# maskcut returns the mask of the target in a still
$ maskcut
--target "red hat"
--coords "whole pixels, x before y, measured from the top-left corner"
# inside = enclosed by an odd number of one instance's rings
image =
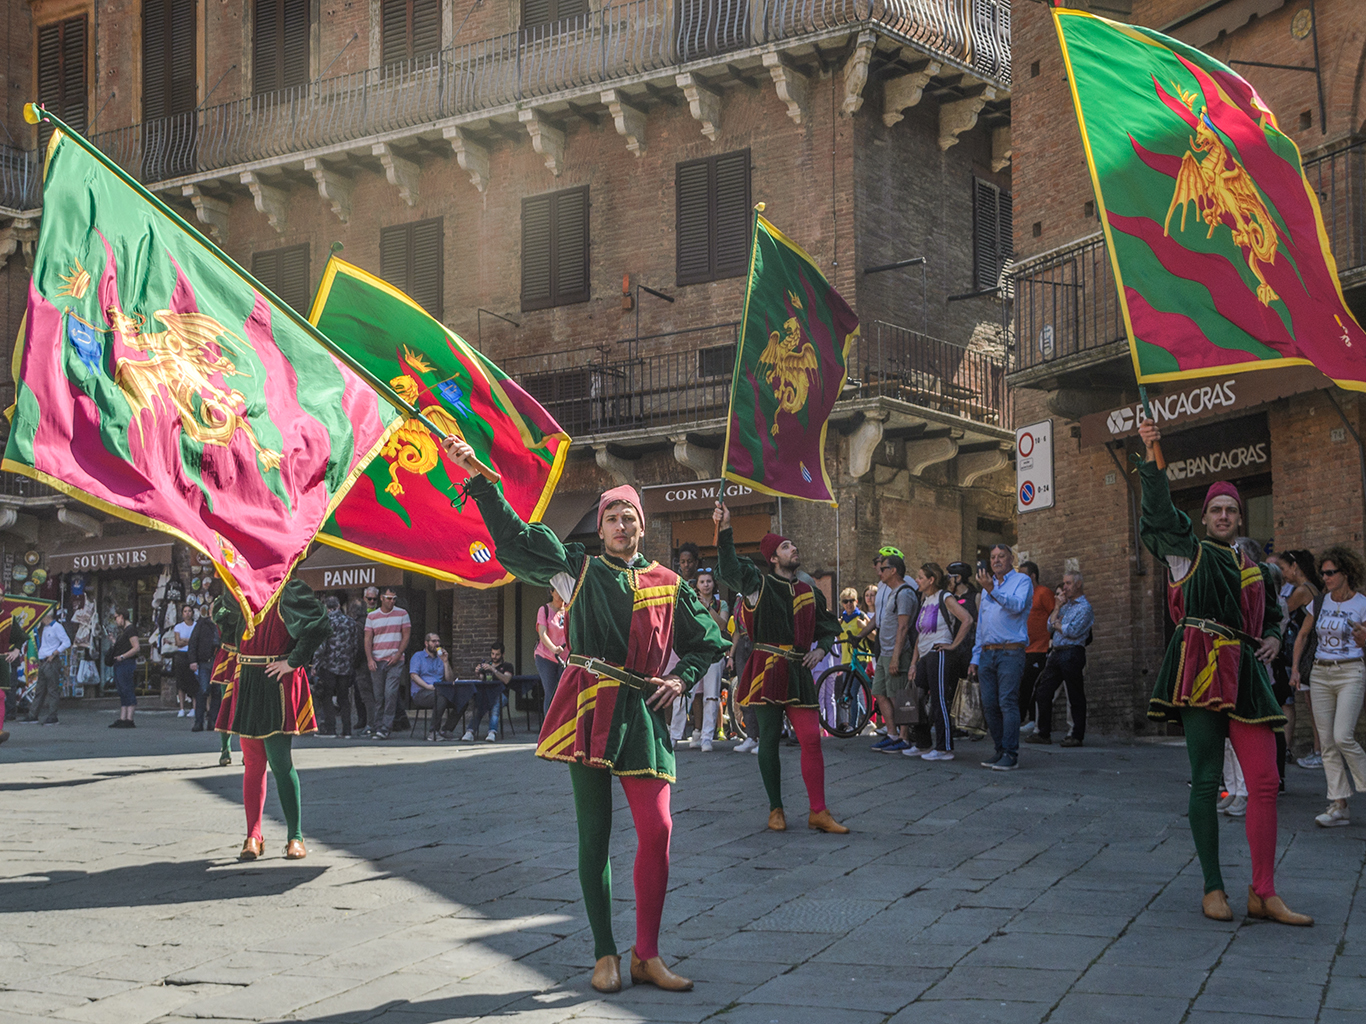
[[[603,492],[599,502],[597,517],[597,526],[601,528],[603,517],[607,509],[612,505],[618,503],[626,503],[632,506],[643,521],[642,503],[638,493],[634,488],[628,485],[622,485]]]
[[[766,562],[771,560],[776,554],[782,543],[789,540],[787,537],[773,533],[768,533],[760,540],[760,550]]]
[[[1235,485],[1227,481],[1217,481],[1210,486],[1205,497],[1202,509],[1202,516],[1208,509],[1211,502],[1215,497],[1224,496],[1232,497],[1237,503],[1240,515],[1244,513],[1244,505],[1240,494]]]

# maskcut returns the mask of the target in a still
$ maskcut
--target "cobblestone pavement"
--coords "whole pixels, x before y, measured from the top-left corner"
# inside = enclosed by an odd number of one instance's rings
[[[56,728],[17,724],[0,752],[0,1021],[120,1024],[205,1018],[413,1024],[510,1018],[520,1023],[716,1020],[725,1024],[1101,1021],[1251,1024],[1273,1018],[1359,1024],[1366,995],[1366,909],[1360,903],[1365,825],[1321,831],[1311,819],[1322,806],[1323,774],[1295,768],[1282,802],[1278,883],[1291,906],[1316,916],[1312,930],[1244,920],[1241,897],[1250,876],[1240,822],[1225,819],[1223,851],[1235,922],[1221,925],[1199,916],[1200,879],[1183,814],[1187,794],[1185,752],[1178,743],[1025,749],[1022,770],[1008,775],[979,768],[984,743],[965,744],[951,764],[871,753],[866,741],[825,740],[830,803],[853,834],[769,833],[756,760],[720,744],[712,754],[682,750],[663,954],[699,984],[683,996],[638,987],[604,998],[587,986],[593,950],[577,897],[574,825],[565,768],[535,760],[524,733],[498,745],[304,740],[295,743],[305,795],[306,861],[286,862],[274,791],[267,803],[266,860],[241,867],[240,754],[229,769],[216,767],[216,739],[167,714],[139,714],[137,731],[107,730],[113,711],[63,710]],[[616,827],[617,937],[624,953],[633,939],[630,817],[618,790]],[[795,750],[783,751],[790,810],[805,810]]]

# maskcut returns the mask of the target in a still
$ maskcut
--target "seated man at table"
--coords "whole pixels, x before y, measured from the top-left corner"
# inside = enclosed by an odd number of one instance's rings
[[[414,654],[409,661],[411,708],[434,710],[434,718],[427,739],[438,740],[448,738],[441,734],[442,715],[445,711],[448,719],[453,719],[453,709],[448,710],[449,702],[435,684],[452,682],[454,675],[448,654],[440,645],[440,637],[435,633],[427,633],[423,649]]]
[[[490,658],[474,667],[475,673],[484,685],[478,687],[473,704],[474,716],[471,726],[463,736],[463,741],[472,741],[480,727],[485,711],[489,713],[489,731],[485,737],[486,741],[493,742],[498,739],[501,706],[504,689],[512,680],[515,667],[504,659],[504,649],[502,643],[493,643]]]

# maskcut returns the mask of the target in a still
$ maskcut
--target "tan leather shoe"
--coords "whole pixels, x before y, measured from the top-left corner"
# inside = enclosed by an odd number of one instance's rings
[[[1233,921],[1233,914],[1228,903],[1226,893],[1222,890],[1212,890],[1204,895],[1202,902],[1202,909],[1205,916],[1213,920],[1222,921]]]
[[[609,955],[598,959],[595,965],[591,981],[591,985],[595,990],[606,993],[613,993],[621,991],[620,956],[616,955]]]
[[[787,829],[784,809],[780,808],[771,809],[767,826],[769,830],[781,832]]]
[[[286,859],[294,860],[303,859],[307,856],[307,851],[302,840],[298,839],[289,840],[285,849],[285,855]]]
[[[639,959],[633,946],[631,953],[630,972],[633,984],[651,984],[668,991],[691,991],[694,985],[693,981],[683,977],[669,970],[658,956],[645,961]]]
[[[808,820],[808,825],[810,829],[832,834],[847,834],[850,830],[834,820],[827,808],[819,812],[811,813]]]
[[[1264,899],[1255,893],[1250,885],[1248,891],[1248,915],[1255,918],[1270,919],[1284,924],[1298,926],[1312,926],[1314,922],[1311,916],[1291,911],[1279,896],[1274,896]]]
[[[239,861],[252,861],[259,858],[262,853],[262,839],[249,837],[245,841],[242,849],[239,855]]]

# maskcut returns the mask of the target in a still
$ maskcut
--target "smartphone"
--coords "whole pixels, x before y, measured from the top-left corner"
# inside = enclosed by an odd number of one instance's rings
[[[989,567],[987,562],[980,560],[978,560],[976,564],[977,571],[980,573],[989,572]]]

